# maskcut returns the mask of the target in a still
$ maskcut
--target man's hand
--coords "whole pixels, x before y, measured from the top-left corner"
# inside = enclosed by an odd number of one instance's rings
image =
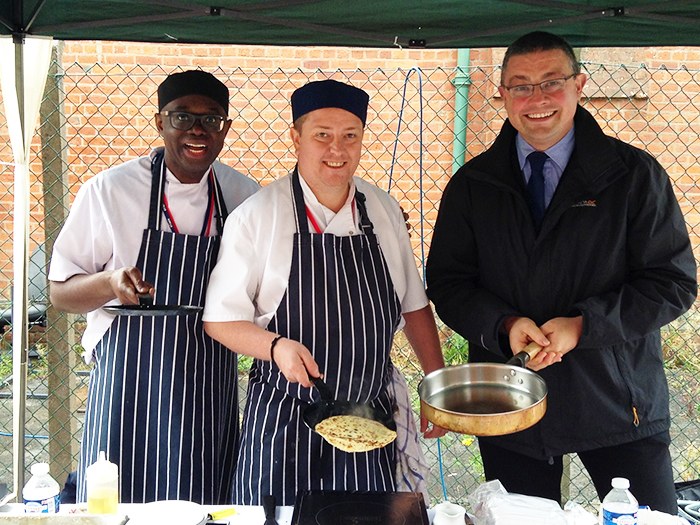
[[[543,331],[537,326],[533,320],[525,317],[510,317],[504,321],[504,328],[509,338],[509,343],[514,355],[524,349],[529,343],[534,342],[543,347],[541,351],[527,363],[527,367],[533,370],[537,371],[553,364],[561,361],[562,354],[555,349],[551,349],[551,343]]]
[[[83,314],[100,308],[110,301],[117,299],[124,305],[139,304],[139,295],[154,295],[153,284],[143,281],[140,269],[133,267],[124,267],[116,270],[108,270],[90,274],[77,274],[65,281],[51,281],[50,288],[50,299],[54,307],[64,312]]]
[[[423,434],[423,438],[438,438],[444,436],[449,431],[433,424],[432,427],[428,428],[430,423],[423,413],[422,407],[421,405],[420,414],[420,430]]]
[[[411,235],[412,226],[409,220],[409,214],[405,211],[401,205],[400,206],[407,230],[409,234],[409,238]]]
[[[135,267],[124,267],[113,271],[109,277],[109,284],[115,296],[121,303],[126,305],[139,303],[139,295],[147,294],[152,297],[155,291],[153,285],[143,280],[141,271]]]
[[[522,351],[529,343],[534,342],[543,347],[543,349],[551,343],[533,320],[525,317],[510,317],[505,320],[503,324],[505,332],[508,335],[510,346],[514,353]]]
[[[542,325],[541,330],[550,342],[550,344],[547,349],[548,352],[556,352],[562,356],[569,352],[578,345],[582,333],[583,323],[583,319],[581,315],[576,317],[559,317],[551,319]]]
[[[321,376],[320,370],[311,353],[302,343],[286,338],[282,338],[275,344],[273,359],[286,379],[291,383],[298,383],[302,386],[309,388],[313,386],[310,376],[317,377]]]

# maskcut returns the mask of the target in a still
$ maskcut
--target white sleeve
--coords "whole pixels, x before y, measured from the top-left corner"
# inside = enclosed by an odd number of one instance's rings
[[[261,266],[255,263],[256,259],[256,245],[254,237],[240,220],[238,215],[232,213],[226,221],[217,262],[212,272],[208,285],[203,316],[203,320],[212,322],[245,321],[255,321],[255,300],[261,273]]]
[[[81,187],[72,206],[68,217],[54,245],[50,263],[49,280],[62,282],[75,275],[82,274],[93,274],[103,270],[113,256],[113,237],[111,225],[107,222],[108,212],[104,209],[102,200],[98,194],[94,180],[90,180]]]
[[[422,309],[429,303],[425,290],[424,284],[416,265],[416,258],[410,241],[410,237],[403,216],[399,206],[397,220],[397,235],[399,246],[399,256],[405,278],[405,292],[403,297],[400,297],[402,308],[402,312],[410,312]]]
[[[392,281],[402,307],[402,312],[410,312],[418,310],[429,304],[422,279],[416,267],[416,260],[404,218],[399,204],[391,195],[377,187],[365,181],[355,178],[359,189],[365,193],[367,200],[368,212],[372,221],[384,255]]]

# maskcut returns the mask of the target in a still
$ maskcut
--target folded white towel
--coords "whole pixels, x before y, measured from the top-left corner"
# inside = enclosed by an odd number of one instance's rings
[[[396,468],[396,491],[422,492],[424,497],[426,505],[430,506],[430,502],[426,480],[429,471],[429,467],[419,441],[419,437],[415,421],[415,416],[411,406],[407,382],[401,372],[393,366],[392,385],[394,396],[398,409],[394,415],[397,427],[396,450],[397,455]]]

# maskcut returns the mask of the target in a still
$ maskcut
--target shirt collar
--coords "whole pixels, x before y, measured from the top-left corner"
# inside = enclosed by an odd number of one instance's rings
[[[352,214],[352,204],[355,194],[355,185],[354,176],[350,182],[350,186],[347,198],[342,207],[337,214],[327,207],[320,203],[300,172],[299,179],[302,190],[304,196],[305,204],[314,216],[319,222],[320,226],[325,227],[329,225],[333,218],[337,215],[341,215],[348,212]]]
[[[557,166],[560,173],[563,172],[573,152],[575,140],[574,133],[574,126],[561,140],[551,147],[544,151]],[[519,166],[523,169],[527,160],[527,156],[536,150],[523,139],[519,132],[516,137],[516,148],[518,156]]]
[[[183,184],[170,170],[166,164],[165,177],[165,182],[169,184],[186,186],[191,187],[208,185],[209,174],[211,170],[213,165],[209,169],[206,174],[202,177],[198,183],[190,184]],[[163,146],[154,148],[150,153],[148,157],[152,160],[155,155],[160,152],[165,150]]]

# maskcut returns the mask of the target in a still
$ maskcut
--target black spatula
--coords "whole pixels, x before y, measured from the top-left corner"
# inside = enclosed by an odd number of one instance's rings
[[[271,495],[265,495],[262,500],[265,516],[265,520],[264,525],[279,525],[275,518],[276,512],[276,504],[275,497]]]

